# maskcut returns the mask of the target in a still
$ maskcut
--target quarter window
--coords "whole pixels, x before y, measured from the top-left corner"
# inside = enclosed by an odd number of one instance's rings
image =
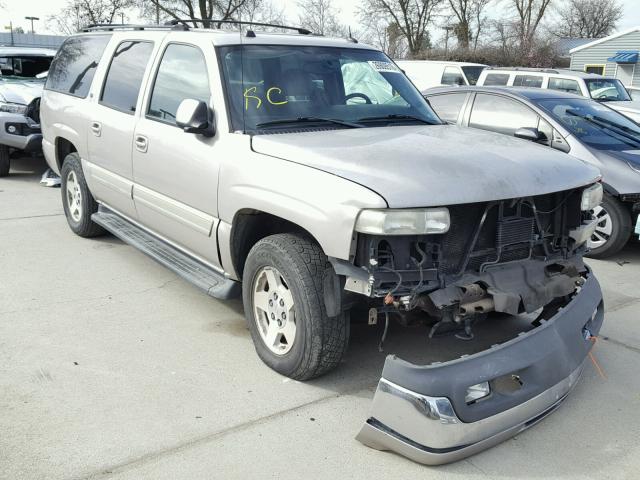
[[[508,74],[499,74],[496,73],[492,74],[488,74],[485,79],[483,85],[486,86],[506,86],[508,83],[510,75]]]
[[[54,60],[49,71],[45,88],[56,91],[84,98],[87,96],[96,69],[106,46],[110,39],[110,35],[89,35],[68,38],[61,47]]]
[[[181,44],[171,44],[166,48],[157,72],[147,116],[152,118],[156,118],[168,123],[175,124],[175,116],[179,105],[185,99],[194,99],[208,103],[211,95],[206,64],[203,54],[197,47]]]
[[[101,103],[107,106],[130,113],[135,112],[139,92],[146,67],[153,49],[153,42],[127,41],[121,43],[115,51],[105,82],[101,98]]]
[[[533,88],[542,88],[543,79],[541,76],[533,75],[516,75],[512,86],[517,86]]]
[[[467,94],[465,93],[455,93],[451,94],[436,95],[428,98],[429,102],[440,118],[448,123],[456,124],[461,109],[464,104]]]
[[[538,128],[538,115],[526,105],[508,98],[495,95],[477,94],[470,117],[469,126],[472,127],[496,132],[504,134],[513,135],[518,128]]]
[[[549,89],[562,91],[570,93],[581,94],[581,92],[577,81],[563,78],[550,77],[548,87]]]
[[[462,74],[459,68],[455,67],[447,66],[449,67],[445,67],[441,81],[442,85],[465,85],[466,83]]]

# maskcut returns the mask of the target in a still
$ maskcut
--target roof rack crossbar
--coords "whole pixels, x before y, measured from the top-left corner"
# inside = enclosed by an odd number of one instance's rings
[[[122,29],[142,30],[149,29],[170,29],[174,26],[169,25],[143,24],[105,24],[101,23],[99,24],[91,24],[83,27],[81,31],[85,32],[105,30],[110,31]]]
[[[310,35],[313,33],[306,28],[267,23],[246,21],[230,20],[208,19],[210,20],[202,19],[174,19],[167,22],[166,26],[177,26],[179,23],[189,27],[189,22],[194,23],[225,24],[246,25],[262,27],[277,28],[296,31],[300,34],[305,35]]]

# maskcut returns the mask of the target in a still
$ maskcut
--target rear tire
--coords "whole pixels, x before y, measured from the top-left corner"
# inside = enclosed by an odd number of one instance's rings
[[[256,350],[260,358],[271,368],[281,374],[297,380],[307,380],[324,374],[337,366],[345,353],[348,343],[349,328],[347,316],[327,317],[323,293],[323,277],[330,265],[326,256],[318,245],[308,237],[298,234],[278,234],[261,239],[251,250],[246,261],[243,274],[243,299],[245,314]]]
[[[593,211],[599,221],[596,231],[587,244],[591,249],[586,256],[592,258],[600,259],[609,257],[617,253],[625,246],[631,235],[633,226],[630,212],[620,201],[611,195],[605,194],[601,206]]]
[[[98,212],[98,205],[91,193],[87,185],[83,172],[80,158],[78,153],[74,152],[67,155],[64,160],[61,170],[61,191],[64,210],[69,226],[73,232],[82,237],[93,237],[104,234],[105,230],[91,220],[91,214]]]
[[[8,146],[4,145],[0,145],[0,177],[5,177],[9,175],[10,167],[10,151]]]

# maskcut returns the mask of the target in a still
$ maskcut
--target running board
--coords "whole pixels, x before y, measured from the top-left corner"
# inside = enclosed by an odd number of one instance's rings
[[[113,212],[104,206],[100,206],[99,211],[91,216],[92,221],[99,225],[126,243],[131,245],[149,256],[171,270],[184,279],[202,290],[212,297],[219,299],[228,299],[240,297],[241,287],[240,283],[227,278],[222,274],[205,265]]]

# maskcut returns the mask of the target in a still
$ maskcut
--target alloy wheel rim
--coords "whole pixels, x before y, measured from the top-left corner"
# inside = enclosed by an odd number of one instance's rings
[[[267,266],[260,269],[254,278],[252,290],[254,317],[258,331],[263,342],[271,352],[277,355],[285,355],[290,351],[294,343],[297,330],[293,297],[286,281],[277,269],[273,267]]]
[[[82,217],[82,193],[77,180],[77,177],[74,171],[70,171],[67,176],[66,183],[66,195],[68,210],[72,218],[75,222],[79,222]]]
[[[597,221],[596,229],[588,241],[587,245],[591,250],[604,246],[609,240],[612,234],[613,228],[611,216],[601,205],[591,210]]]

